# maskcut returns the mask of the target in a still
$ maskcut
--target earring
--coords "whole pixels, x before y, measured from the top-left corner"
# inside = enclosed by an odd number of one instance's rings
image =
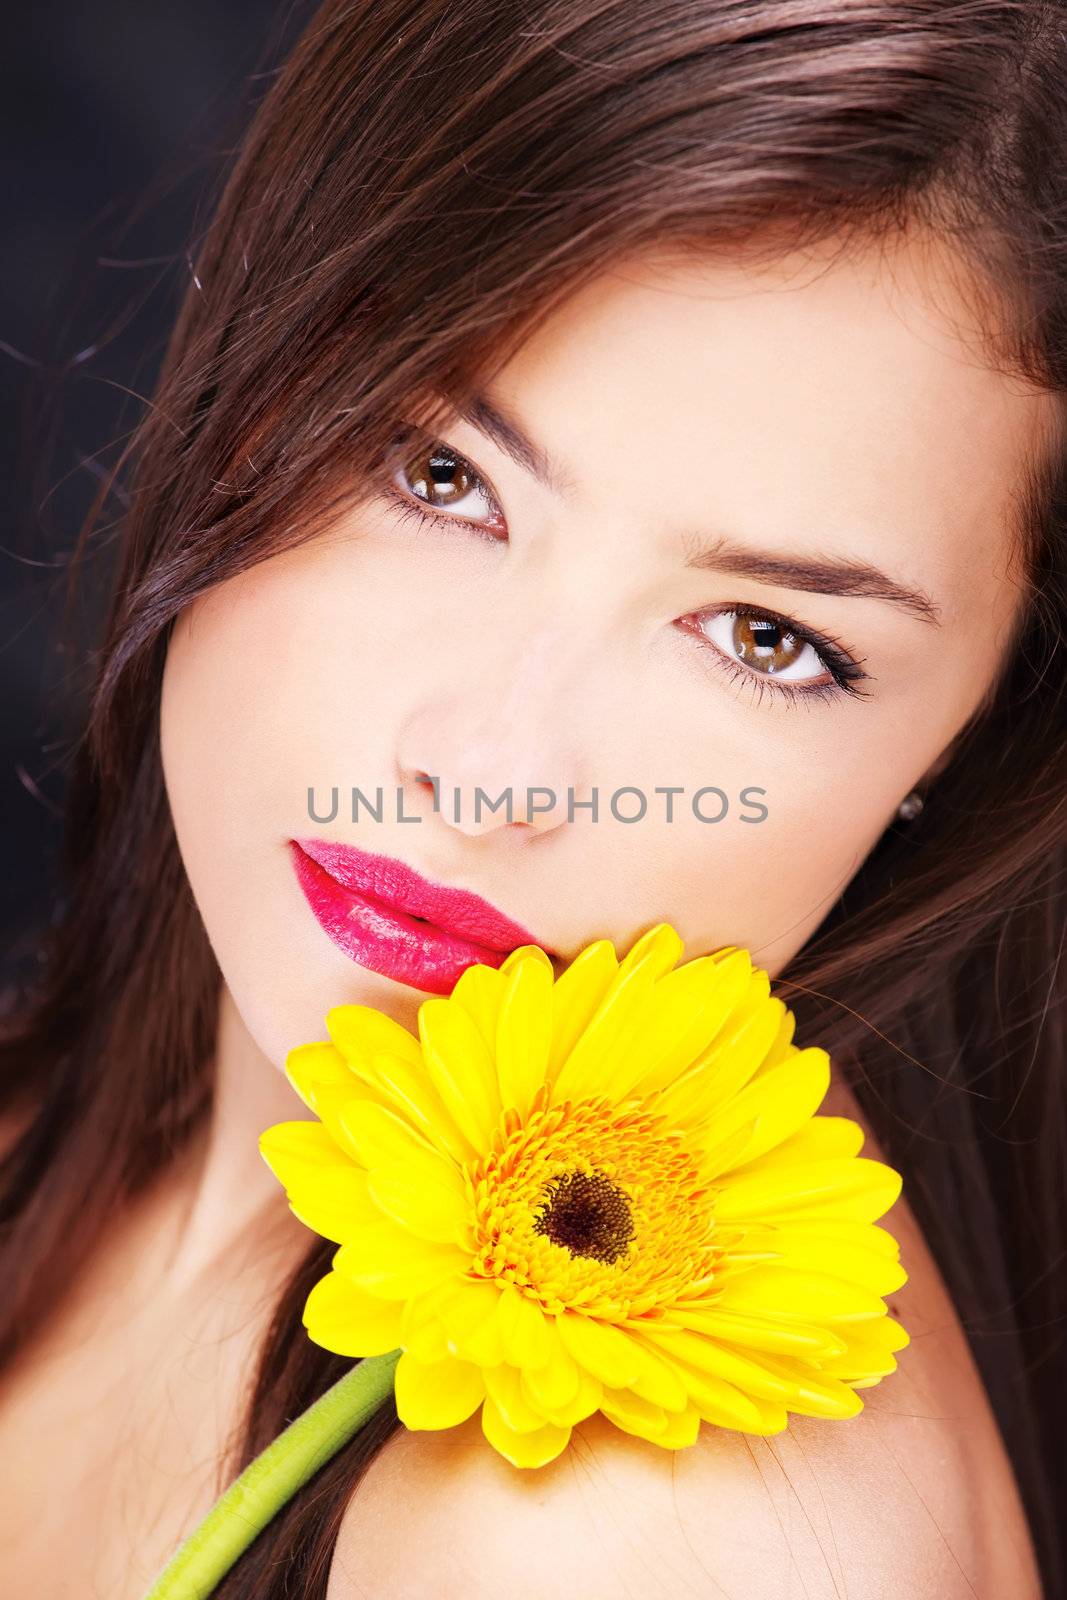
[[[897,815],[902,821],[909,822],[918,817],[924,806],[924,800],[918,791],[913,790],[901,801],[897,809]]]

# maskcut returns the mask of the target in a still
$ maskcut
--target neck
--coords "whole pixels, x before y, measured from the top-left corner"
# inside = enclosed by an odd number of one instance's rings
[[[259,1153],[257,1138],[272,1123],[312,1118],[280,1068],[260,1050],[245,1026],[228,987],[223,983],[220,998],[213,1101],[205,1123],[186,1154],[178,1181],[183,1191],[176,1226],[163,1268],[166,1292],[179,1296],[204,1283],[218,1267],[229,1277],[242,1266],[262,1267],[265,1253],[295,1263],[311,1243],[312,1233],[290,1213],[285,1193]]]

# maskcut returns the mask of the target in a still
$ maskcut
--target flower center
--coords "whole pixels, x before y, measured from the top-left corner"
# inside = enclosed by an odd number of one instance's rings
[[[534,1218],[533,1231],[564,1247],[575,1257],[585,1257],[608,1264],[614,1263],[626,1254],[635,1231],[629,1196],[602,1172],[576,1170],[561,1174],[546,1186],[546,1203]]]
[[[616,1321],[652,1314],[683,1292],[710,1288],[721,1252],[709,1189],[703,1177],[700,1147],[638,1099],[616,1106],[605,1096],[553,1103],[549,1086],[543,1086],[524,1118],[513,1107],[505,1110],[488,1150],[466,1169],[473,1203],[474,1275],[513,1286],[556,1315],[568,1308]]]

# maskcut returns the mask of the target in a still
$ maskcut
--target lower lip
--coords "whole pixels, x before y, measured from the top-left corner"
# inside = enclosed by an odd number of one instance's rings
[[[449,995],[463,970],[476,963],[498,967],[507,954],[449,934],[434,924],[392,908],[341,885],[292,841],[289,846],[296,875],[313,914],[329,938],[359,965],[397,981],[434,994]]]

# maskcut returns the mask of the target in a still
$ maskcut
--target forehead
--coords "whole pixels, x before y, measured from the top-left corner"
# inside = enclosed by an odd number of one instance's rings
[[[759,264],[711,255],[683,260],[648,254],[614,264],[553,311],[502,369],[494,386],[575,480],[579,497],[603,503],[603,496],[661,534],[731,535],[751,542],[884,561],[939,594],[948,620],[990,602],[993,589],[1004,587],[1018,520],[1014,498],[1022,489],[1024,468],[1042,447],[1050,421],[1051,397],[989,364],[966,266],[948,246],[925,234],[904,240],[793,252]]]

